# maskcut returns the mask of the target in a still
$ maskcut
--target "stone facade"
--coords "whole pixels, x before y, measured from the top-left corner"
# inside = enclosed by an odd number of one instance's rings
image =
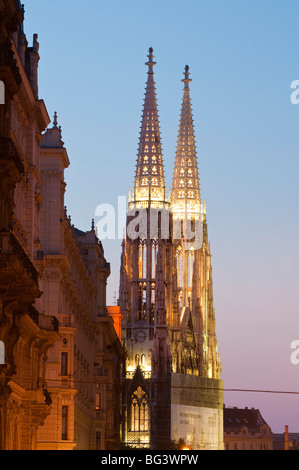
[[[191,81],[188,67],[186,67],[183,81],[184,89],[172,190],[166,195],[160,130],[154,78],[154,55],[150,48],[147,65],[148,73],[135,177],[134,190],[130,192],[126,235],[122,245],[119,302],[123,316],[123,338],[127,356],[126,366],[123,375],[123,415],[122,438],[124,445],[131,447],[164,448],[182,439],[193,449],[223,449],[223,408],[221,369],[215,327],[215,314],[213,302],[213,286],[210,244],[208,238],[206,208],[201,199],[189,85]]]
[[[120,311],[106,310],[106,283],[111,269],[105,259],[102,244],[98,239],[93,224],[89,232],[81,232],[73,226],[64,206],[65,183],[64,172],[70,164],[55,114],[52,128],[47,129],[50,121],[45,105],[38,95],[38,72],[39,48],[37,34],[33,38],[33,45],[29,47],[23,28],[23,8],[18,0],[0,0],[0,79],[5,91],[4,104],[0,104],[0,343],[5,348],[4,359],[0,364],[0,450],[70,449],[108,449],[119,448],[120,409],[119,404],[120,365],[124,359],[119,333]],[[115,320],[118,332],[114,328]]]
[[[42,133],[50,121],[43,101],[38,98],[37,67],[39,58],[37,36],[33,40],[33,46],[29,48],[22,29],[23,11],[19,2],[7,0],[0,1],[0,79],[5,85],[5,101],[0,106],[0,339],[5,347],[5,364],[0,366],[0,449],[20,449],[29,450],[35,448],[37,430],[50,412],[50,407],[45,398],[46,391],[43,385],[43,369],[44,359],[49,349],[58,339],[58,325],[56,319],[50,317],[46,318],[34,308],[35,301],[41,296],[38,267],[36,261],[40,247],[40,221],[39,216],[41,197],[40,193],[41,177],[39,165],[39,147]]]

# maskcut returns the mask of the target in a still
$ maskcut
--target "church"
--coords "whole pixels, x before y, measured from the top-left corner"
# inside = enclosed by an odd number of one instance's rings
[[[122,339],[127,356],[122,375],[122,419],[121,438],[123,445],[129,448],[170,449],[171,443],[184,442],[191,450],[223,450],[223,386],[221,378],[221,366],[216,335],[211,254],[207,225],[206,206],[201,197],[194,127],[190,94],[190,77],[189,66],[185,67],[183,81],[184,87],[172,186],[168,193],[166,188],[154,70],[155,62],[152,48],[150,48],[146,65],[148,69],[134,185],[129,194],[126,229],[122,245],[119,294],[119,305],[123,316]]]

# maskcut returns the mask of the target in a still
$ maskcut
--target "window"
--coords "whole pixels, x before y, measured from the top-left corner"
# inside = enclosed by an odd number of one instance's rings
[[[180,287],[181,288],[183,284],[183,257],[182,252],[180,247],[177,251],[177,275],[178,287]]]
[[[68,353],[66,352],[62,352],[61,355],[61,375],[65,376],[68,375]]]
[[[155,283],[152,283],[151,288],[151,304],[150,319],[150,323],[151,325],[154,324],[155,314]],[[150,331],[152,331],[151,329]]]
[[[187,258],[188,262],[187,271],[188,280],[187,284],[190,289],[192,286],[193,273],[194,255],[194,250],[191,249],[188,253],[187,251]]]
[[[138,307],[137,320],[141,321],[142,320],[146,320],[146,284],[141,283],[139,284],[138,299]]]
[[[96,394],[96,409],[98,412],[101,408],[101,395],[98,391]]]
[[[149,416],[148,397],[145,391],[139,386],[133,394],[131,398],[131,432],[142,432],[149,431]]]
[[[146,278],[147,272],[147,247],[145,239],[140,241],[139,252],[139,279]]]
[[[66,406],[62,406],[62,440],[67,440],[68,438],[68,428],[67,424],[68,414],[68,407]]]
[[[154,240],[152,243],[152,278],[154,279],[156,276],[156,270],[157,256],[158,244],[157,240]]]
[[[183,296],[182,292],[180,292],[179,297],[179,308],[181,309],[183,306]]]

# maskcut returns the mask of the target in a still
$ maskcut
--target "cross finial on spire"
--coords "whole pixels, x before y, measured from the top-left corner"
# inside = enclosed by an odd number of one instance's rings
[[[54,127],[57,127],[58,122],[57,117],[57,113],[55,110],[54,115],[53,123]]]
[[[189,90],[189,83],[193,82],[191,81],[193,80],[189,78],[190,75],[189,70],[189,66],[187,65],[185,66],[185,70],[184,74],[185,76],[184,80],[181,81],[184,83],[185,83],[185,90]]]
[[[149,60],[146,64],[149,68],[148,73],[154,73],[153,70],[153,68],[156,64],[157,63],[153,61],[154,56],[153,53],[153,49],[151,46],[149,49],[149,54],[148,56]]]

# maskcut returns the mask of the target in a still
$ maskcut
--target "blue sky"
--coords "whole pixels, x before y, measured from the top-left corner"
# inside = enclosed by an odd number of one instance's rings
[[[299,248],[298,190],[299,108],[290,102],[291,82],[299,79],[298,38],[298,1],[258,0],[189,0],[184,3],[175,0],[131,1],[112,1],[26,0],[25,5],[25,31],[30,45],[33,33],[38,33],[40,46],[39,82],[40,98],[44,98],[50,117],[56,110],[72,166],[66,171],[66,204],[74,225],[88,231],[97,206],[102,203],[116,205],[118,196],[126,196],[133,181],[146,77],[146,64],[148,48],[153,46],[156,61],[155,74],[167,185],[171,184],[182,95],[184,65],[189,64],[192,79],[191,92],[197,144],[202,196],[207,202],[209,233],[213,255],[214,288],[217,331],[225,388],[298,391],[299,366],[290,364],[290,343],[299,337]],[[292,432],[299,431],[299,396],[293,395],[225,392],[225,403],[229,406],[258,407],[275,432],[283,432],[286,423]],[[107,260],[111,262],[112,273],[108,285],[108,303],[112,304],[118,287],[120,240],[103,241]]]

